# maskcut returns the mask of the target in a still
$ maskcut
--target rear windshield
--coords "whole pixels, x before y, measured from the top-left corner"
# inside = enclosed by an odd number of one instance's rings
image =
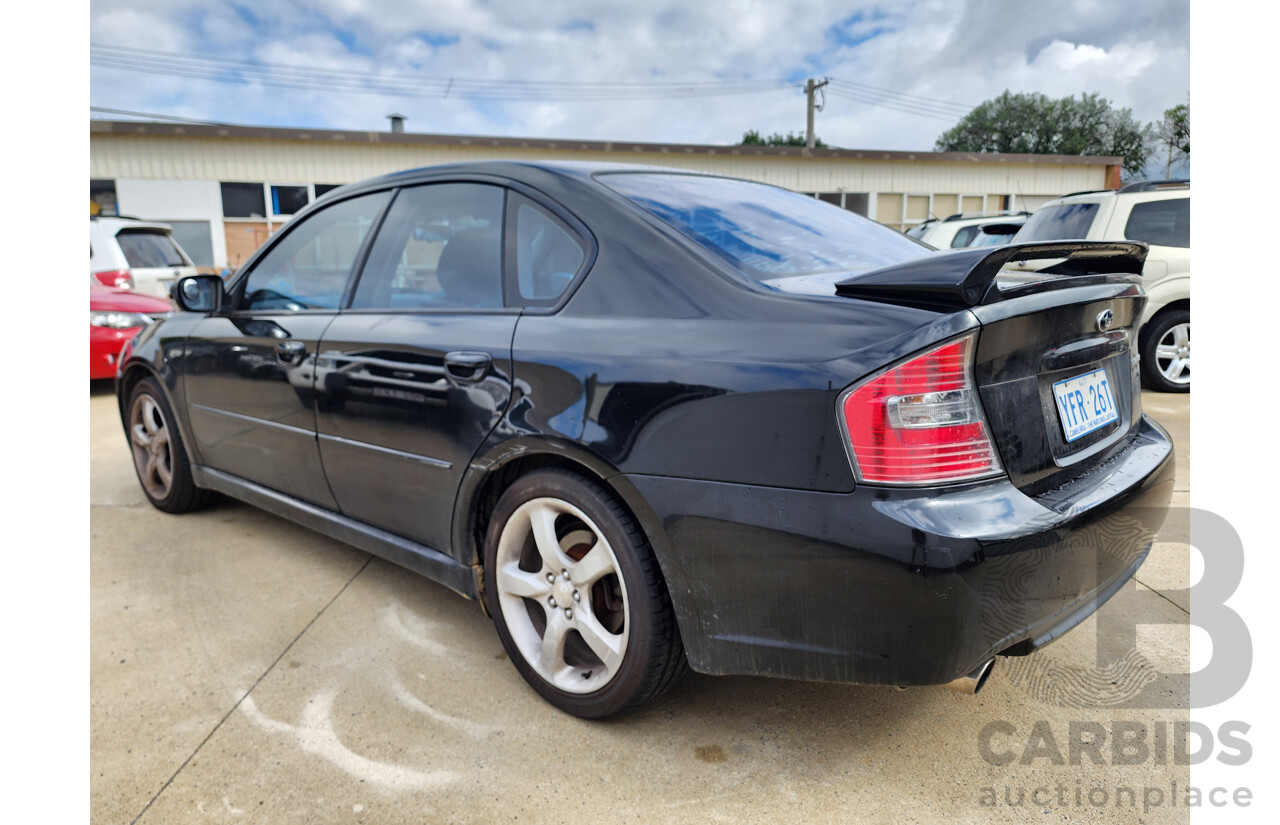
[[[1016,243],[1036,241],[1067,240],[1085,239],[1099,207],[1098,203],[1072,203],[1042,208],[1030,217],[1016,236]]]
[[[807,196],[763,184],[731,179],[667,173],[609,173],[598,175],[598,179],[754,279],[764,281],[828,272],[857,273],[928,255],[928,249],[900,233],[848,211]]]
[[[185,266],[187,263],[176,243],[169,234],[161,230],[125,229],[117,233],[116,238],[131,268],[160,268]]]

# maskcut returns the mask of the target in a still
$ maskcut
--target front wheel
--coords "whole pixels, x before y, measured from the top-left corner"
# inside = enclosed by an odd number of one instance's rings
[[[601,718],[630,710],[667,690],[685,670],[685,659],[671,604],[656,559],[639,525],[602,487],[569,472],[542,470],[520,478],[500,498],[488,530],[485,558],[485,596],[504,648],[522,676],[542,697],[563,711],[585,718]]]
[[[196,487],[172,410],[165,395],[153,379],[147,378],[138,382],[130,394],[127,433],[136,472],[146,497],[158,509],[171,513],[181,513],[200,508],[210,500],[212,493]]]
[[[1190,334],[1190,312],[1186,310],[1160,312],[1148,325],[1144,331],[1144,341],[1141,353],[1141,370],[1144,387],[1164,392],[1189,392],[1191,379]]]

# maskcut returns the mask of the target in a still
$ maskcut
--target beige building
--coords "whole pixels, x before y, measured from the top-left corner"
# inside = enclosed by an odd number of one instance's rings
[[[91,209],[100,214],[121,214],[169,223],[185,248],[203,268],[237,267],[261,242],[308,202],[339,185],[398,170],[451,162],[499,159],[560,161],[579,160],[661,165],[755,180],[807,193],[901,230],[927,219],[963,212],[1035,209],[1048,200],[1072,192],[1119,187],[1121,158],[1101,157],[974,154],[751,146],[728,146],[477,137],[426,134],[90,120]]]

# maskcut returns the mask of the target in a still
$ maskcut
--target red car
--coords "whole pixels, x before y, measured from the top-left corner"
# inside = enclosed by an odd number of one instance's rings
[[[90,281],[90,380],[114,378],[119,354],[124,345],[142,328],[172,311],[168,301],[135,292],[129,289],[107,287],[91,276]]]

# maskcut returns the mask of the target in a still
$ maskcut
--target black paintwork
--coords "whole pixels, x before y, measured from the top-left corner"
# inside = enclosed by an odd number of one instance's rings
[[[663,570],[693,668],[711,673],[754,673],[867,683],[922,684],[949,681],[996,652],[1024,653],[1083,618],[1140,564],[1171,492],[1172,448],[1167,435],[1141,414],[1130,365],[1131,331],[1145,300],[1132,273],[1141,245],[1063,244],[940,253],[826,288],[780,291],[746,278],[702,247],[593,179],[604,167],[498,162],[414,170],[343,187],[300,213],[291,224],[351,195],[435,181],[473,181],[503,185],[550,211],[575,233],[588,253],[571,287],[553,305],[477,310],[237,311],[244,282],[275,237],[244,266],[212,315],[180,312],[141,334],[125,352],[119,389],[122,406],[136,380],[153,373],[169,393],[199,482],[379,554],[475,597],[484,521],[502,485],[522,469],[549,464],[576,469],[605,483],[643,524]],[[890,488],[856,483],[840,428],[837,400],[846,388],[934,344],[978,330],[975,377],[1008,477],[942,488]],[[1109,372],[1122,413],[1120,421],[1069,446],[1062,445],[1049,385],[1100,365]],[[1005,261],[1057,256],[1072,261],[1059,274],[996,275]],[[1102,334],[1092,324],[1101,308],[1112,309],[1115,327]]]

